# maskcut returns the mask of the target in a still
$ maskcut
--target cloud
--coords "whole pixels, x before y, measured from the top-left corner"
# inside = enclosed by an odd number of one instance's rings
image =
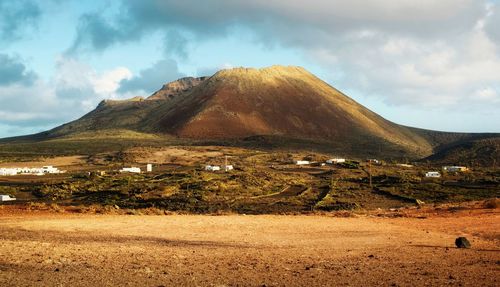
[[[205,39],[225,35],[238,25],[249,27],[257,32],[257,36],[266,42],[273,41],[284,42],[288,44],[312,46],[322,46],[332,40],[337,34],[366,30],[384,31],[396,34],[413,35],[427,38],[460,33],[466,28],[471,26],[482,13],[483,7],[479,1],[471,0],[446,0],[438,1],[426,0],[422,1],[406,0],[397,1],[387,0],[355,0],[351,1],[333,0],[310,0],[305,6],[302,0],[271,1],[265,0],[244,1],[224,0],[205,0],[201,8],[199,1],[191,0],[180,1],[172,0],[151,0],[147,1],[122,1],[122,6],[119,13],[107,21],[98,14],[84,15],[81,19],[75,46],[85,44],[97,49],[102,49],[119,42],[134,41],[154,31],[164,31],[169,43],[177,43],[173,46],[182,46],[183,38],[177,39],[178,32],[174,33],[169,32],[182,30],[191,33],[196,39]]]
[[[495,6],[474,0],[415,1],[411,0],[355,0],[351,1],[329,0],[311,0],[306,5],[300,0],[275,1],[261,0],[250,1],[206,0],[201,8],[198,1],[151,0],[147,1],[123,1],[119,13],[106,19],[97,14],[82,17],[74,47],[84,44],[89,49],[102,50],[119,43],[139,40],[144,36],[159,31],[164,33],[166,53],[185,56],[187,44],[229,36],[242,26],[253,32],[254,41],[265,47],[279,46],[297,48],[313,62],[329,70],[342,84],[342,88],[355,89],[368,96],[375,96],[392,105],[416,105],[422,107],[457,106],[464,100],[471,100],[470,95],[479,89],[490,86],[499,81],[500,67],[496,45],[485,30],[484,23],[493,23]],[[167,79],[172,79],[161,66],[169,63],[158,63],[135,78],[123,81],[119,91],[147,90],[152,91]],[[198,72],[208,72],[207,68],[200,67]]]
[[[10,85],[13,84],[32,85],[36,78],[35,73],[26,69],[25,65],[21,61],[21,60],[15,57],[11,57],[6,54],[0,53],[0,86]]]
[[[169,59],[164,59],[157,62],[147,69],[140,71],[138,75],[128,79],[124,79],[120,82],[120,86],[118,90],[119,93],[126,93],[142,91],[150,94],[151,93],[161,88],[163,84],[180,78],[185,76],[184,74],[180,73],[176,61]]]
[[[14,1],[2,0],[0,3],[0,45],[4,45],[13,40],[16,40],[22,37],[26,29],[30,28],[34,28],[41,15],[41,9],[34,1],[24,0],[18,0]]]
[[[500,29],[497,27],[500,27],[500,5],[497,1],[497,4],[493,5],[492,4],[488,5],[487,6],[488,14],[484,22],[485,28],[485,30],[488,34],[490,38],[494,40],[498,44],[500,44]]]
[[[116,92],[122,80],[131,77],[131,72],[123,67],[119,67],[99,73],[89,66],[71,58],[59,57],[56,64],[56,71],[54,77],[46,81],[39,78],[30,85],[15,84],[0,86],[0,98],[3,102],[0,106],[0,126],[21,127],[15,134],[21,134],[23,130],[39,131],[77,118],[93,109],[101,100],[109,98],[121,99],[121,95]]]

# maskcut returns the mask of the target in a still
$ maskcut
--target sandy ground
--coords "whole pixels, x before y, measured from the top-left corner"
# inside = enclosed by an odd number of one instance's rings
[[[85,156],[59,156],[61,157],[45,158],[37,161],[17,162],[8,162],[0,163],[0,167],[8,168],[39,167],[50,165],[58,167],[64,167],[76,165],[81,165],[85,163]]]
[[[13,212],[4,207],[0,211],[0,286],[402,286],[500,286],[500,213],[498,209],[477,211],[472,215],[466,211],[445,215],[427,215],[423,218],[384,218],[368,216],[345,218],[322,216],[246,216],[242,215],[210,216],[181,215],[149,216],[63,214],[19,211]],[[465,234],[473,244],[473,249],[458,249],[454,247],[455,237]]]

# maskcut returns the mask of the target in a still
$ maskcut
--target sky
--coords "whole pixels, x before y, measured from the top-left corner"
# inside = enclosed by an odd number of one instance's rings
[[[122,99],[138,96],[148,96],[166,83],[185,76],[209,76],[221,69],[236,67],[264,67],[274,65],[297,65],[303,67],[375,112],[396,123],[435,130],[473,132],[500,132],[500,2],[491,0],[254,0],[176,0],[0,0],[0,138],[43,131],[83,116],[104,99]]]

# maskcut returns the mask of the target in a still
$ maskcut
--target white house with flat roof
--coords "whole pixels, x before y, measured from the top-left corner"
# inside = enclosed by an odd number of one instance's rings
[[[344,158],[331,158],[333,159],[329,159],[325,162],[328,164],[335,164],[342,163],[346,162],[346,159]]]
[[[439,172],[435,171],[428,171],[430,172],[426,172],[425,177],[433,178],[437,178],[441,177],[441,174]]]
[[[220,171],[221,169],[221,167],[219,166],[206,165],[205,168],[206,171]]]
[[[127,168],[123,168],[119,171],[122,173],[128,172],[129,173],[141,173],[141,169],[137,167],[125,167]]]
[[[10,201],[14,201],[17,199],[14,197],[10,197],[10,195],[0,195],[0,202]]]

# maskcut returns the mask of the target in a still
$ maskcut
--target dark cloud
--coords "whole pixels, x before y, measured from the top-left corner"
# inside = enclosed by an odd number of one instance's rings
[[[155,63],[150,67],[144,70],[140,71],[139,75],[129,79],[122,80],[120,83],[120,87],[118,90],[119,93],[122,93],[138,91],[144,91],[151,93],[161,88],[163,84],[180,78],[186,76],[180,73],[178,69],[177,62],[173,60],[169,59],[165,59]]]
[[[0,44],[6,44],[10,41],[15,40],[22,37],[25,29],[35,27],[41,15],[40,7],[34,1],[24,0],[14,0],[16,1],[0,0]]]
[[[173,53],[182,53],[186,43],[185,38],[169,31],[186,31],[198,39],[203,39],[226,35],[233,28],[237,26],[247,27],[255,31],[258,38],[266,45],[275,42],[303,47],[317,47],[335,44],[340,33],[349,33],[362,30],[377,31],[426,38],[447,36],[459,33],[474,24],[483,11],[482,2],[471,0],[456,0],[428,1],[422,5],[412,0],[393,1],[389,0],[370,1],[310,0],[306,6],[302,0],[273,1],[263,0],[245,1],[223,0],[205,0],[202,5],[196,0],[145,0],[143,1],[123,1],[121,12],[111,19],[105,20],[98,15],[87,15],[82,17],[75,46],[87,45],[99,50],[119,42],[134,41],[154,31],[165,31],[167,49]]]
[[[0,53],[0,85],[3,86],[13,84],[32,85],[36,79],[36,75],[33,71],[28,71],[23,63],[18,59],[14,57],[10,57],[9,55]]]
[[[79,23],[77,29],[77,36],[72,46],[68,51],[70,53],[78,52],[90,48],[94,50],[101,51],[107,48],[117,42],[126,40],[130,41],[134,39],[125,27],[119,28],[114,26],[107,20],[103,18],[100,14],[91,13],[89,14],[85,14],[80,17]],[[125,37],[125,35],[129,35],[129,37]]]

